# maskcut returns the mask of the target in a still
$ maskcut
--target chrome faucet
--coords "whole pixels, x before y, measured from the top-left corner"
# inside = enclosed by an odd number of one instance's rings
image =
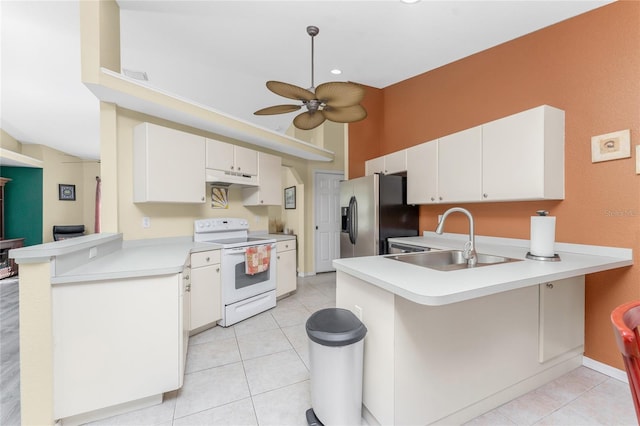
[[[467,261],[467,265],[471,267],[475,266],[477,262],[477,257],[475,249],[475,245],[474,222],[472,214],[466,209],[458,207],[447,209],[439,222],[435,231],[438,234],[442,234],[445,220],[450,213],[457,212],[464,213],[468,217],[469,223],[469,241],[466,242],[464,247],[463,256]]]

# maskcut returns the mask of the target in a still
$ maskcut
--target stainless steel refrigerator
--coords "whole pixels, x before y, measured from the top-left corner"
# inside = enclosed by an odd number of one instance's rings
[[[387,239],[394,237],[415,236],[419,235],[419,207],[414,205],[406,205],[406,176],[374,174],[369,176],[343,181],[340,188],[341,223],[340,244],[340,258],[388,254]]]

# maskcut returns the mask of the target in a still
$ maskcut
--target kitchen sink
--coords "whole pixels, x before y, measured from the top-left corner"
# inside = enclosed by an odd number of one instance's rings
[[[436,251],[413,253],[400,255],[386,256],[390,259],[395,260],[442,271],[447,271],[465,269],[473,267],[479,267],[521,261],[521,259],[511,258],[487,254],[477,253],[477,262],[475,266],[467,266],[467,259],[464,259],[462,250],[443,250],[441,251]]]

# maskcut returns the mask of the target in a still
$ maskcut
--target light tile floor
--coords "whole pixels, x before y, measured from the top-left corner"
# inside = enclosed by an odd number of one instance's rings
[[[335,306],[335,274],[329,273],[298,279],[298,290],[294,295],[279,301],[276,308],[228,328],[215,327],[190,338],[184,385],[180,390],[166,394],[162,404],[100,421],[94,425],[235,425],[306,425],[304,412],[310,407],[308,344],[304,325],[309,315],[319,309]],[[467,425],[637,425],[628,385],[587,368],[580,367],[557,380],[470,421]],[[0,409],[0,425],[20,425],[18,360],[17,283],[0,282],[0,361],[0,392],[3,400]]]

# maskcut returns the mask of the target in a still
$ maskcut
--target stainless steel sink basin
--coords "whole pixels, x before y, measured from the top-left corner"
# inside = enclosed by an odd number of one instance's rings
[[[399,255],[387,256],[391,259],[442,271],[447,271],[471,268],[467,264],[467,260],[463,258],[463,250],[444,250],[442,251],[435,251],[414,253]],[[518,259],[479,253],[477,253],[477,263],[474,268],[518,261],[522,259]]]

